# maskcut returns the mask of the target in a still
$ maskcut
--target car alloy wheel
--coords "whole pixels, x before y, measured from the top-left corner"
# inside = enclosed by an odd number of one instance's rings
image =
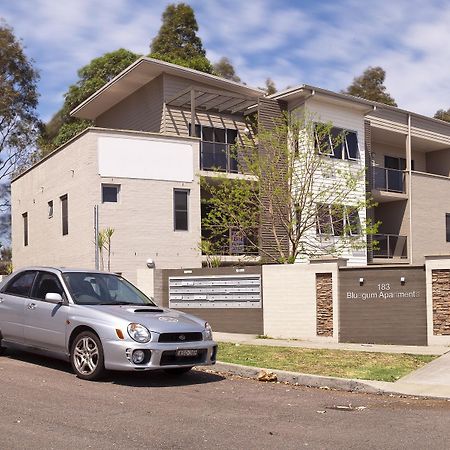
[[[86,331],[77,336],[72,344],[71,355],[71,363],[76,375],[80,378],[88,380],[92,380],[100,378],[104,372],[104,359],[102,346],[100,340],[94,333]]]

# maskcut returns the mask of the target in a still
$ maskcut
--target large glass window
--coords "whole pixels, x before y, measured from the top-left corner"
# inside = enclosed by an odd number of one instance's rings
[[[315,131],[315,148],[319,153],[338,159],[355,160],[359,159],[359,146],[356,132],[343,129],[342,128],[332,127],[328,133],[320,132],[319,129],[325,126],[317,124]]]
[[[316,218],[316,231],[318,235],[351,236],[356,236],[361,234],[361,227],[358,210],[354,207],[345,205],[338,205],[318,204],[317,207]]]
[[[189,190],[175,189],[174,192],[174,230],[179,231],[188,231],[188,206]]]
[[[67,194],[60,197],[61,204],[62,222],[62,235],[67,235],[68,233],[68,198]]]
[[[201,149],[200,162],[202,170],[212,170],[232,172],[234,173],[238,172],[238,164],[232,146],[236,143],[237,135],[237,130],[212,127],[211,126],[195,125],[195,135],[201,138]],[[189,132],[192,136],[191,124],[189,124]]]

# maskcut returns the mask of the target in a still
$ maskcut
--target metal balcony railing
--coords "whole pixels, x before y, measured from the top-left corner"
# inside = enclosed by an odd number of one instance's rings
[[[217,171],[231,173],[238,173],[238,162],[232,150],[232,144],[203,141],[202,140],[200,150],[200,166],[201,170],[212,171]]]
[[[374,189],[383,191],[401,193],[405,193],[405,172],[401,170],[385,168],[383,167],[373,167],[373,185]]]
[[[407,252],[407,236],[396,235],[390,234],[374,234],[373,237],[374,248],[373,251],[373,258],[394,259],[405,259],[408,257]]]

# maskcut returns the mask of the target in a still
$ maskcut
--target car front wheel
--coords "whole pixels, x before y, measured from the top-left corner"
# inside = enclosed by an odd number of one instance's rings
[[[70,359],[72,367],[77,377],[87,380],[96,380],[102,377],[105,373],[103,349],[99,338],[94,333],[86,331],[79,334],[74,340],[71,347]]]
[[[1,339],[0,340],[0,356],[4,354],[6,352],[6,348],[2,346]]]

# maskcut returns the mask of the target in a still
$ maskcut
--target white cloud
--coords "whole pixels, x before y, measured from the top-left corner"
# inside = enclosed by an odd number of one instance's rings
[[[432,115],[437,109],[450,107],[449,88],[450,58],[450,3],[444,0],[378,0],[374,2],[362,2],[358,0],[323,0],[319,2],[300,2],[269,0],[255,0],[244,2],[240,0],[191,0],[200,28],[199,32],[210,59],[215,62],[223,55],[231,59],[240,77],[249,84],[261,87],[267,77],[271,77],[280,89],[286,86],[308,83],[338,91],[346,86],[369,65],[380,65],[387,70],[386,83],[388,90],[402,107],[426,114]],[[150,41],[159,29],[161,14],[170,0],[153,1],[133,0],[58,0],[16,0],[3,6],[2,14],[24,40],[29,55],[33,56],[41,73],[41,110],[46,119],[59,106],[54,99],[76,80],[76,71],[95,57],[121,47],[143,54],[148,53]]]

